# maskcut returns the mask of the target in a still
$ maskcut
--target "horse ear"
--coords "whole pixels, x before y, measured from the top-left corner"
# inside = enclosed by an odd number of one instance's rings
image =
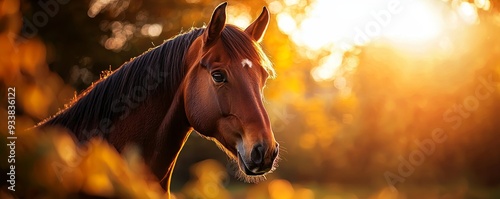
[[[270,18],[269,13],[269,12],[266,7],[263,7],[262,13],[260,15],[256,20],[245,29],[245,32],[250,36],[257,42],[261,42],[268,26]]]
[[[224,2],[219,5],[214,11],[212,15],[211,19],[204,33],[205,42],[205,46],[210,46],[214,44],[219,38],[221,33],[225,26],[226,20],[226,10],[227,2]]]

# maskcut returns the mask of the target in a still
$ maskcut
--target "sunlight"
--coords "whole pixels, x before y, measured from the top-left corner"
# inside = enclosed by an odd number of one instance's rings
[[[292,6],[301,2],[286,0],[284,4],[292,7],[283,7],[273,0],[275,10],[283,9],[276,17],[280,31],[288,35],[296,45],[306,49],[300,52],[304,57],[321,59],[319,65],[311,70],[311,74],[315,81],[332,81],[338,76],[337,72],[343,62],[343,53],[351,50],[356,46],[363,46],[378,38],[384,38],[391,42],[401,43],[423,47],[427,44],[435,43],[435,39],[442,33],[444,24],[441,11],[437,9],[440,2],[427,1],[385,0],[378,1],[366,0],[354,0],[350,1],[334,0],[316,0],[304,9],[304,13],[298,13]],[[486,5],[485,0],[478,0],[477,4]],[[330,52],[329,57],[325,57],[324,52]],[[341,52],[340,56],[333,52]]]
[[[290,14],[286,13],[281,13],[276,16],[278,24],[278,25],[281,31],[286,34],[290,34],[297,29],[297,25],[296,23]]]
[[[282,11],[283,7],[283,6],[280,1],[277,0],[269,2],[268,7],[269,7],[269,11],[274,14]]]
[[[443,31],[443,15],[442,17],[437,9],[436,10],[437,5],[434,5],[427,1],[416,1],[409,4],[405,4],[402,12],[393,22],[388,28],[384,36],[391,40],[400,42],[409,43],[412,45],[419,44],[425,44],[425,42],[432,41]]]
[[[310,4],[305,10],[306,12],[304,18],[295,18],[297,26],[295,28],[293,23],[290,23],[288,17],[282,17],[278,18],[278,24],[280,24],[280,29],[291,35],[293,41],[300,46],[302,46],[315,51],[326,48],[331,48],[334,44],[344,42],[352,43],[350,42],[355,38],[352,38],[357,27],[361,27],[366,19],[370,18],[366,14],[378,4],[371,1],[362,2],[352,1],[346,1],[334,0],[330,1],[326,0],[318,0]],[[293,13],[289,13],[288,16],[294,16]]]
[[[474,2],[476,6],[476,7],[480,8],[484,10],[489,10],[491,5],[489,0],[475,0]]]
[[[315,81],[324,81],[331,80],[335,77],[335,73],[341,65],[342,63],[343,57],[343,53],[339,52],[335,52],[337,53],[333,53],[329,56],[325,57],[320,61],[321,65],[312,69],[311,74],[313,77]]]
[[[477,11],[475,6],[473,4],[466,2],[461,2],[457,9],[457,11],[462,20],[469,24],[471,24],[475,23],[478,19]]]
[[[252,18],[247,11],[250,9],[246,6],[237,4],[235,5],[229,6],[227,12],[228,18],[227,16],[228,23],[233,24],[239,27],[244,29],[245,28],[251,23]]]

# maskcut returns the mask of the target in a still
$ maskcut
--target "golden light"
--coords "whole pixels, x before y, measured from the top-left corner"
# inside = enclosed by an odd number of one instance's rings
[[[474,3],[478,9],[479,8],[480,8],[484,10],[489,10],[491,5],[491,4],[489,0],[475,0]]]
[[[251,9],[246,6],[241,4],[236,4],[233,6],[229,6],[227,13],[228,17],[227,16],[228,23],[233,24],[239,27],[244,29],[245,28],[251,23],[252,18],[248,12]]]
[[[101,13],[106,10],[112,11],[111,13],[114,18],[124,11],[129,7],[130,3],[129,1],[106,0],[91,0],[89,4],[89,8],[87,12],[87,14],[90,18],[94,18],[95,17],[100,13]]]
[[[297,29],[297,25],[296,23],[290,14],[286,13],[281,13],[276,16],[279,28],[280,28],[280,30],[286,34],[290,34]]]
[[[277,0],[271,2],[270,1],[268,5],[270,12],[274,14],[275,13],[281,12],[283,8],[283,5]]]
[[[284,1],[287,6],[291,6],[299,3],[299,0],[284,0]]]
[[[394,17],[390,25],[388,26],[384,36],[393,41],[406,43],[412,46],[426,44],[425,42],[431,42],[442,33],[444,24],[443,20],[444,16],[437,9],[438,5],[432,3],[427,1],[415,1],[410,4],[403,4],[402,12],[396,17]]]
[[[272,1],[274,10],[281,10],[276,17],[279,29],[285,34],[289,35],[292,41],[303,50],[299,51],[304,56],[311,59],[320,59],[319,65],[311,70],[311,74],[315,81],[331,81],[340,76],[337,72],[343,63],[343,54],[357,46],[363,46],[382,37],[393,43],[423,47],[427,44],[435,44],[435,39],[442,34],[445,25],[443,13],[440,5],[444,5],[444,2],[424,0],[420,1],[386,0],[375,1],[367,0],[344,1],[340,0],[317,0],[312,2],[304,9],[304,13],[299,13],[292,7],[296,4],[301,5],[298,1],[286,0],[283,4]],[[331,52],[325,57],[324,52]],[[487,3],[477,2],[482,5]]]
[[[461,2],[458,7],[457,10],[458,13],[462,20],[469,24],[473,24],[477,22],[478,18],[477,10],[475,6],[473,4],[466,2]]]
[[[151,24],[153,25],[149,26],[148,31],[147,30],[149,36],[153,37],[156,37],[160,35],[162,31],[162,25],[158,24]]]
[[[334,53],[333,53],[329,56],[325,57],[320,61],[321,65],[312,69],[311,73],[312,77],[317,81],[322,81],[333,80],[334,77],[336,72],[341,65],[342,64],[343,56],[343,52],[338,51]]]
[[[290,182],[286,180],[277,179],[272,181],[271,181],[268,186],[270,197],[273,199],[292,199],[295,193],[294,194],[295,191],[291,183]]]

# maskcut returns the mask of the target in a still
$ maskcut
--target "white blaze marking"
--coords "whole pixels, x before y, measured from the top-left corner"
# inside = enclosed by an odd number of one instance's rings
[[[241,63],[243,67],[248,66],[250,68],[252,68],[253,64],[250,60],[245,58],[245,59],[242,60]]]

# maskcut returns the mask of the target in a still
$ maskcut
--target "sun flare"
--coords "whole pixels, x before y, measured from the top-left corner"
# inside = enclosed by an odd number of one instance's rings
[[[277,17],[279,29],[286,34],[289,34],[294,42],[299,46],[306,47],[310,50],[317,50],[325,48],[343,48],[354,45],[364,45],[374,39],[384,36],[390,39],[404,39],[408,41],[420,42],[423,40],[431,40],[442,31],[442,20],[439,11],[435,9],[435,5],[428,1],[413,1],[409,2],[405,1],[391,0],[376,1],[364,0],[344,1],[338,0],[317,0],[306,8],[304,15],[295,15],[287,11],[279,13]]]
[[[444,24],[443,19],[444,17],[436,7],[439,6],[427,1],[416,1],[414,2],[404,4],[401,12],[398,17],[394,17],[384,34],[389,40],[400,41],[414,45],[432,41],[443,32],[443,28]]]
[[[337,54],[353,50],[355,46],[364,46],[373,41],[382,40],[393,44],[399,47],[409,49],[419,49],[423,50],[432,48],[452,25],[456,25],[452,19],[456,15],[466,24],[474,24],[477,20],[477,9],[489,10],[490,6],[489,0],[477,0],[473,3],[457,0],[452,1],[458,6],[447,6],[446,1],[417,0],[382,0],[378,1],[366,0],[353,0],[349,1],[337,0],[316,0],[312,2],[303,9],[296,8],[302,6],[301,1],[283,1],[276,0],[268,2],[272,12],[276,13],[278,27],[283,33],[288,35],[295,44],[304,50],[299,53],[308,58],[320,60],[317,67],[311,69],[311,74],[315,81],[331,81],[343,74],[336,74],[343,62],[343,57]],[[324,52],[330,52],[329,54],[325,56]]]

